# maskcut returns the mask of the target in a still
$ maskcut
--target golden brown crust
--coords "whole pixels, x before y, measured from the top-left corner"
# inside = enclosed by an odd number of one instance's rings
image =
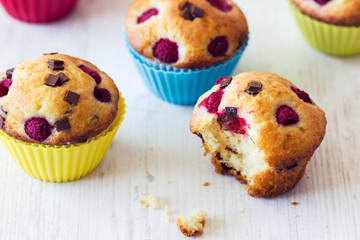
[[[0,99],[0,105],[8,112],[5,116],[5,124],[3,130],[6,134],[22,141],[36,143],[38,142],[28,137],[24,130],[24,124],[26,119],[33,117],[43,117],[53,126],[55,121],[67,117],[71,126],[70,130],[59,132],[54,128],[50,137],[41,143],[51,145],[58,145],[78,143],[96,136],[107,128],[115,118],[117,113],[117,105],[119,98],[119,92],[113,80],[107,75],[89,62],[76,58],[65,55],[58,54],[54,55],[45,55],[38,58],[24,62],[16,66],[12,79],[12,84],[7,95]],[[49,74],[57,74],[63,72],[70,80],[61,86],[51,87],[44,84],[45,80]],[[96,86],[100,88],[105,88],[111,93],[111,102],[106,103],[98,101],[94,96],[93,92]],[[94,79],[77,67],[82,64],[96,71],[101,77],[101,83],[97,85]],[[56,59],[63,60],[65,69],[61,71],[53,71],[48,68],[48,59]],[[76,105],[72,105],[63,100],[65,95],[68,90],[78,93],[81,97]],[[69,110],[73,111],[70,113],[65,113]]]
[[[289,81],[275,74],[254,72],[240,74],[234,77],[231,83],[225,90],[224,96],[219,107],[219,112],[227,106],[236,106],[248,119],[252,126],[249,126],[257,132],[254,140],[258,148],[265,153],[265,160],[272,168],[284,168],[292,165],[312,155],[315,150],[320,144],[325,135],[326,123],[325,113],[315,104],[310,104],[303,101],[291,90],[290,86],[296,86]],[[219,89],[219,85],[215,85],[212,89],[201,96],[196,105],[191,119],[190,128],[193,133],[200,133],[199,129],[208,124],[209,120],[204,121],[204,118],[211,119],[216,117],[216,115],[211,115],[203,112],[199,105],[202,101],[213,92]],[[299,123],[285,127],[281,126],[277,123],[275,114],[277,109],[282,105],[287,105],[293,108],[298,114],[300,118]],[[251,81],[262,82],[262,91],[255,97],[244,92],[248,85]]]
[[[286,192],[290,191],[301,179],[305,172],[307,163],[309,162],[311,157],[310,157],[300,162],[299,162],[297,166],[289,170],[284,169],[276,171],[275,169],[269,169],[264,172],[258,174],[253,177],[251,185],[249,184],[246,188],[248,194],[254,197],[261,198],[273,197]],[[224,165],[220,163],[216,156],[212,156],[211,161],[215,168],[215,173],[226,175],[233,176],[239,181],[243,184],[247,184],[247,179],[234,169],[228,168]]]
[[[360,26],[360,0],[333,0],[322,6],[318,4],[312,0],[293,0],[293,2],[298,9],[305,14],[313,18],[330,24],[348,26]]]
[[[181,12],[180,8],[187,0],[135,0],[130,6],[127,13],[126,28],[127,38],[132,47],[140,54],[155,61],[152,52],[152,47],[155,42],[162,38],[167,38],[177,43],[179,47],[179,59],[176,63],[172,64],[174,67],[195,69],[214,65],[224,61],[230,58],[239,46],[239,39],[247,39],[248,32],[248,28],[245,16],[239,8],[230,0],[226,1],[232,6],[232,10],[228,12],[223,12],[214,7],[206,1],[200,0],[190,0],[190,2],[205,11],[203,18],[195,18],[192,22],[180,17]],[[207,52],[207,47],[211,40],[222,35],[226,36],[229,43],[229,47],[224,57],[213,57]],[[159,14],[140,24],[137,24],[137,19],[142,13],[151,8],[158,8]]]

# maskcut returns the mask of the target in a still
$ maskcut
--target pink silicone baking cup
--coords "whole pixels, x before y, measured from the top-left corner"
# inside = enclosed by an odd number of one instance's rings
[[[60,19],[64,17],[72,11],[78,1],[79,0],[0,0],[5,9],[10,15],[16,19],[26,22],[31,23],[43,23],[55,21]]]

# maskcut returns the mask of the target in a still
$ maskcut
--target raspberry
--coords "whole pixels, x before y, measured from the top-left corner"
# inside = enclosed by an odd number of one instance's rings
[[[140,17],[137,18],[137,24],[138,24],[142,23],[146,21],[153,16],[154,16],[158,15],[159,11],[155,8],[151,8],[149,9],[143,13]]]
[[[227,12],[231,11],[232,10],[232,6],[227,3],[226,0],[207,0],[212,6],[220,10],[220,11]]]
[[[10,79],[6,79],[0,82],[0,97],[6,96],[8,93],[10,87],[12,83],[12,80]]]
[[[101,78],[99,74],[95,71],[83,65],[79,65],[78,68],[79,68],[86,73],[92,77],[96,82],[98,85],[101,81]]]
[[[201,106],[205,106],[208,112],[211,113],[217,113],[219,105],[220,105],[222,99],[223,93],[221,90],[222,89],[220,89],[215,92],[212,93],[205,99],[199,104],[199,108]]]
[[[328,2],[332,0],[316,0],[314,1],[320,5],[324,5],[328,3]]]
[[[288,126],[289,125],[295,124],[299,121],[299,117],[297,113],[290,107],[286,105],[283,105],[279,107],[276,113],[276,117],[277,121],[280,125]]]
[[[152,49],[153,51],[153,56],[159,60],[166,63],[174,63],[178,61],[178,47],[177,43],[173,42],[168,39],[160,39],[154,44]]]
[[[103,88],[95,88],[94,90],[94,94],[95,98],[101,102],[110,102],[111,100],[111,95],[109,91],[107,89]]]
[[[220,84],[223,80],[229,78],[227,77],[220,77],[215,83],[214,85]]]
[[[217,121],[221,125],[221,129],[226,130],[232,131],[232,132],[240,134],[244,134],[246,133],[245,128],[245,126],[247,126],[246,120],[237,116],[237,108],[231,107],[225,107],[224,113],[219,117]]]
[[[312,104],[312,101],[309,96],[306,92],[292,86],[291,87],[292,91],[294,91],[297,96],[305,102],[308,103]]]
[[[51,134],[51,132],[53,128],[50,124],[45,118],[39,117],[34,117],[27,119],[25,122],[24,128],[27,135],[31,138],[37,141],[42,142],[48,138]]]
[[[214,57],[220,57],[225,56],[226,53],[228,48],[228,42],[225,36],[219,36],[217,37],[211,41],[207,48],[209,53]]]

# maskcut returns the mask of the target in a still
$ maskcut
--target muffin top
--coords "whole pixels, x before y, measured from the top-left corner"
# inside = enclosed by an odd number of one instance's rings
[[[360,26],[360,0],[292,0],[297,7],[301,11],[305,14],[320,21],[322,21],[330,24],[348,26]]]
[[[131,46],[140,54],[150,59],[158,61],[162,63],[170,64],[175,67],[193,69],[212,66],[217,64],[230,58],[236,50],[243,47],[247,41],[248,37],[248,26],[244,15],[240,9],[230,0],[135,0],[130,6],[127,13],[126,28],[127,38]]]
[[[274,74],[255,72],[250,72],[231,77],[222,78],[218,80],[213,88],[200,97],[194,109],[190,124],[190,128],[193,133],[200,135],[203,129],[219,129],[230,132],[233,137],[240,136],[249,137],[263,155],[265,162],[271,167],[277,169],[283,169],[296,164],[303,159],[311,157],[314,151],[320,144],[325,134],[326,124],[325,114],[311,99],[307,93],[299,89],[289,81]]]
[[[27,142],[55,145],[73,144],[83,142],[99,134],[109,126],[116,116],[119,97],[118,89],[112,79],[89,62],[69,56],[55,53],[56,54],[47,54],[35,59],[23,62],[14,68],[0,74],[0,128],[7,134],[16,139]]]

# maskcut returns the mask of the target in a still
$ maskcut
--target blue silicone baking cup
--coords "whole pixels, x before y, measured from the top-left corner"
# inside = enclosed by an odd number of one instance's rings
[[[212,87],[218,78],[231,75],[244,51],[247,46],[247,42],[241,49],[237,50],[231,58],[217,65],[211,67],[192,70],[193,69],[188,69],[176,68],[170,65],[158,63],[139,54],[134,50],[125,37],[124,37],[126,46],[131,54],[134,62],[146,86],[154,95],[167,102],[180,105],[191,105],[195,104],[201,95]]]

